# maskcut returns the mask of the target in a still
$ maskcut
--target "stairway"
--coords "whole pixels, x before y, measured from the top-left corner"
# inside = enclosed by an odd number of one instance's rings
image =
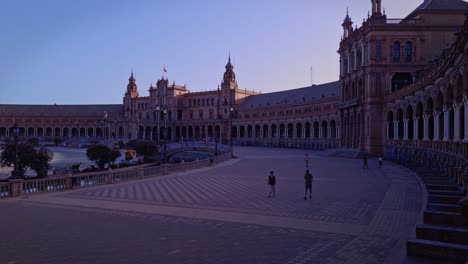
[[[463,189],[457,185],[453,179],[427,167],[423,167],[417,164],[404,164],[417,174],[425,184],[428,194],[428,200],[426,209],[423,214],[423,224],[416,227],[416,238],[407,240],[407,256],[421,256],[431,258],[436,258],[451,261],[455,263],[464,263],[468,261],[468,223],[462,212],[462,207],[456,203],[466,194]]]

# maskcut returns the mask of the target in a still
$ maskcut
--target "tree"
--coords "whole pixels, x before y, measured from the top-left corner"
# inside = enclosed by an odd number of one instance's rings
[[[38,177],[47,177],[48,173],[48,171],[51,167],[50,162],[51,161],[53,157],[53,153],[48,151],[46,148],[40,148],[34,155],[32,161],[31,159],[30,165],[31,169],[35,171]]]
[[[18,177],[23,178],[27,169],[30,168],[36,171],[37,175],[41,177],[47,176],[47,172],[50,167],[49,163],[53,156],[53,153],[48,152],[44,147],[38,151],[32,145],[26,142],[27,143],[18,143],[18,160],[17,169]],[[7,144],[0,158],[0,161],[3,166],[7,165],[11,165],[15,164],[15,160],[16,154],[15,144]]]
[[[89,160],[94,161],[100,170],[102,170],[108,165],[114,164],[116,159],[121,155],[120,151],[111,149],[105,145],[101,144],[95,144],[97,145],[92,145],[87,149],[86,154]]]
[[[144,157],[144,162],[148,162],[156,160],[156,157],[158,153],[158,146],[152,141],[137,141],[136,143],[135,150],[138,154]]]

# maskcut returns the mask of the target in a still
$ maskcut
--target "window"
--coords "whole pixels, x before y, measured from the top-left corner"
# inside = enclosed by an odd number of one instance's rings
[[[203,110],[199,110],[199,118],[200,120],[203,119]]]
[[[376,43],[376,60],[380,61],[381,60],[382,50],[382,45],[381,40],[377,40]]]
[[[409,63],[410,62],[412,61],[412,43],[410,42],[406,42],[405,47],[405,62]]]
[[[194,114],[192,110],[191,110],[189,114],[189,115],[190,120],[194,120],[193,119]]]
[[[400,43],[396,42],[394,42],[393,45],[393,53],[392,51],[393,58],[393,62],[399,62],[400,60]]]

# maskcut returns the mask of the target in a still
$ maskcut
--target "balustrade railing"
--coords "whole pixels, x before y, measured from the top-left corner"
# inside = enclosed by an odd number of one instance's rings
[[[6,182],[0,182],[0,197],[6,197],[10,196],[10,183]]]
[[[105,171],[87,173],[74,175],[70,174],[69,176],[40,179],[26,180],[12,180],[8,182],[0,182],[0,198],[46,192],[61,191],[71,189],[82,188],[105,184],[109,184],[126,181],[161,176],[189,170],[201,168],[224,162],[231,158],[231,153],[224,154],[201,160],[197,160],[192,162],[184,162],[176,164],[166,164],[158,166],[153,164],[146,167],[128,168]]]
[[[47,179],[48,178],[44,179],[35,180],[27,181],[23,181],[22,184],[22,193],[25,194],[40,192],[46,192],[64,190],[66,189],[66,178],[53,178]]]

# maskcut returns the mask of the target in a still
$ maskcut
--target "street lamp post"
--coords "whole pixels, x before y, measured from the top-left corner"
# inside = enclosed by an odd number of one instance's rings
[[[159,122],[160,114],[159,110],[160,112],[160,108],[157,104],[156,106],[156,114],[157,124],[156,139],[156,143],[158,147],[158,152],[159,150]]]
[[[233,141],[232,137],[233,137],[232,133],[232,129],[233,125],[232,126],[233,120],[233,113],[234,109],[231,105],[230,110],[230,130],[229,128],[230,134],[230,145],[231,153],[231,157],[234,157],[233,146]]]
[[[166,118],[167,111],[165,108],[163,111],[164,126],[163,131],[163,162],[165,165],[166,161],[166,145],[167,135]]]
[[[19,127],[15,124],[13,128],[14,141],[15,147],[15,158],[14,169],[12,172],[12,178],[20,178],[20,175],[18,169],[18,143]]]
[[[107,146],[108,144],[107,139],[106,122],[108,115],[108,114],[105,110],[104,115],[104,137],[105,145]]]

